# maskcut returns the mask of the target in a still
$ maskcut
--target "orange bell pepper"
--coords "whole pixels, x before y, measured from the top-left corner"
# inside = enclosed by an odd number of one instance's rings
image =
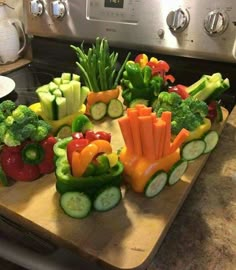
[[[97,140],[93,141],[81,150],[81,152],[74,151],[72,154],[72,172],[73,176],[78,177],[82,176],[83,174],[86,170],[89,164],[97,154],[102,153],[110,154],[112,152],[112,148],[109,142],[104,140]]]
[[[145,157],[140,157],[134,156],[127,154],[127,150],[125,146],[120,153],[120,160],[124,166],[124,176],[125,180],[129,183],[134,191],[139,193],[143,192],[146,184],[153,174],[158,171],[161,170],[168,172],[173,165],[180,159],[180,153],[179,149],[169,155],[165,156],[160,159],[155,161],[151,161]]]

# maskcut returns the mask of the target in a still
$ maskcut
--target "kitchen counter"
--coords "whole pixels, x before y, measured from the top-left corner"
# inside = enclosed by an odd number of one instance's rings
[[[236,108],[235,106],[229,117],[216,149],[212,152],[205,166],[202,170],[196,182],[184,203],[150,266],[149,265],[148,270],[188,270],[192,269],[199,270],[216,270],[221,269],[228,270],[232,270],[236,269]]]
[[[3,74],[14,70],[24,66],[30,63],[31,61],[27,59],[23,58],[16,60],[15,62],[3,65],[0,65],[0,74]]]

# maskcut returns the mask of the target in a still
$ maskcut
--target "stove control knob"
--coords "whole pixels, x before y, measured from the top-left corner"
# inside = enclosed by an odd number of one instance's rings
[[[174,11],[171,11],[168,15],[166,19],[167,24],[172,32],[181,32],[185,30],[189,23],[189,19],[190,19],[189,13],[187,9],[182,9],[180,8]]]
[[[212,36],[213,35],[221,34],[225,31],[227,27],[229,22],[227,14],[225,12],[221,11],[214,10],[214,11],[209,12],[205,18],[204,23],[204,27],[207,33]]]
[[[66,13],[66,9],[65,5],[62,1],[58,0],[57,1],[53,1],[52,4],[52,15],[56,18],[62,18],[64,17]]]
[[[43,3],[39,0],[31,0],[30,5],[30,11],[33,16],[41,16],[43,14],[44,8]]]

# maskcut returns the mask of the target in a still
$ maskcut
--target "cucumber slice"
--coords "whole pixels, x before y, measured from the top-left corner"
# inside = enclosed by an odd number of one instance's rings
[[[203,139],[206,144],[206,146],[204,152],[204,153],[208,153],[213,150],[216,146],[219,140],[219,136],[217,132],[213,130],[210,130],[212,131],[208,131],[204,136]]]
[[[95,198],[93,205],[96,211],[107,211],[117,206],[120,201],[122,197],[121,191],[119,187],[113,186],[108,186],[98,192]]]
[[[206,146],[206,144],[204,140],[200,139],[196,139],[191,141],[190,141],[183,145],[183,146],[181,150],[181,155],[184,160],[190,161],[195,159],[202,155],[204,153]]]
[[[80,76],[77,74],[72,74],[72,80],[74,80],[80,82]]]
[[[55,116],[54,120],[58,120],[61,119],[67,115],[67,101],[65,97],[56,97],[56,105],[55,110],[56,118]]]
[[[85,86],[82,86],[80,90],[80,108],[85,101],[87,97],[89,92],[90,92],[89,88]]]
[[[57,118],[56,107],[55,99],[56,97],[49,92],[38,92],[38,95],[40,102],[43,114],[48,118],[46,119],[53,120]]]
[[[132,108],[136,106],[138,104],[142,104],[146,106],[148,106],[149,102],[148,100],[144,99],[137,99],[139,98],[132,100],[129,105],[130,108]]]
[[[123,105],[121,101],[117,99],[112,99],[109,103],[107,109],[107,113],[109,117],[113,118],[117,118],[122,116],[123,114],[123,109],[124,111]]]
[[[90,109],[90,113],[93,119],[96,120],[101,120],[104,116],[105,118],[105,116],[107,112],[107,105],[103,102],[96,102],[96,103],[92,105]]]
[[[206,76],[202,76],[200,79],[193,84],[188,87],[187,86],[187,90],[188,94],[193,96],[194,95],[205,88],[207,84],[207,80]]]
[[[72,130],[71,126],[67,125],[64,125],[60,127],[57,132],[56,135],[57,138],[62,139],[66,138],[70,136],[71,136],[72,132]]]
[[[53,82],[59,86],[61,83],[61,78],[59,77],[55,77],[53,80]]]
[[[63,95],[66,99],[67,105],[67,115],[69,115],[73,113],[74,111],[74,98],[72,86],[69,84],[61,84],[60,86],[60,90],[61,90]]]
[[[74,81],[76,80],[72,81],[71,80],[70,84],[72,87],[74,101],[74,105],[73,112],[77,112],[81,106],[80,97],[81,91],[80,87],[81,89],[81,83],[78,81]]]
[[[188,166],[188,161],[184,160],[180,160],[174,164],[170,170],[168,174],[168,184],[171,185],[175,184],[182,176],[185,172]]]
[[[49,92],[49,84],[48,84],[41,86],[36,89],[36,90],[37,95],[39,92]]]
[[[66,72],[65,72],[61,74],[61,78],[62,82],[64,80],[70,81],[71,79],[71,74]]]
[[[58,87],[57,83],[56,85],[53,81],[49,83],[49,91],[52,92],[58,88]]]
[[[155,196],[159,193],[161,192],[161,191],[165,186],[167,182],[168,177],[166,172],[161,170],[162,171],[157,171],[146,184],[144,190],[144,192],[145,196],[150,198]]]
[[[69,216],[75,218],[83,218],[87,216],[90,212],[91,210],[92,204],[90,199],[86,194],[78,192],[67,192],[60,196],[60,205],[64,212]]]

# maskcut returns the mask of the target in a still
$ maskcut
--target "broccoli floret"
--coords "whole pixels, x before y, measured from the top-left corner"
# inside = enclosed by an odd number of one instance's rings
[[[13,109],[12,115],[14,119],[17,123],[22,123],[20,124],[27,123],[35,123],[38,119],[38,118],[37,114],[28,107],[25,105],[19,105],[14,111]]]
[[[46,138],[51,130],[51,126],[46,122],[43,120],[39,120],[35,131],[31,134],[30,138],[33,140],[38,141],[40,141]]]
[[[207,116],[208,112],[208,106],[205,102],[192,97],[189,97],[182,102],[189,107],[193,114],[198,114],[203,118]]]
[[[156,107],[154,108],[157,115],[160,117],[163,111],[168,111],[172,112],[172,120],[171,124],[172,134],[178,134],[182,128],[186,128],[190,131],[192,131],[202,124],[204,120],[208,113],[208,108],[207,104],[203,101],[198,100],[192,97],[188,97],[188,98],[183,100],[178,94],[174,93],[163,92],[160,93]]]
[[[12,111],[16,108],[16,104],[12,101],[10,100],[6,100],[0,103],[0,110],[3,114],[5,118],[10,115],[11,115]]]
[[[14,122],[14,118],[10,115],[9,117],[8,115],[6,119],[5,117],[5,121],[4,121],[7,127],[8,127],[12,126]]]
[[[22,142],[31,137],[32,135],[36,130],[36,126],[30,123],[27,124],[23,126],[20,124],[15,122],[11,129],[10,129],[13,134],[15,134],[16,139],[21,141]]]
[[[0,143],[4,142],[3,141],[4,136],[6,132],[7,128],[4,122],[0,122]]]
[[[3,139],[3,143],[9,146],[16,146],[21,144],[21,141],[16,139],[15,135],[11,130],[7,130],[5,134]]]
[[[181,104],[182,100],[180,96],[177,94],[173,92],[169,93],[164,91],[159,94],[158,99],[156,105],[154,109],[158,116],[159,117],[160,117],[163,111],[172,111]]]
[[[0,122],[4,121],[5,120],[5,116],[2,110],[0,110]]]

